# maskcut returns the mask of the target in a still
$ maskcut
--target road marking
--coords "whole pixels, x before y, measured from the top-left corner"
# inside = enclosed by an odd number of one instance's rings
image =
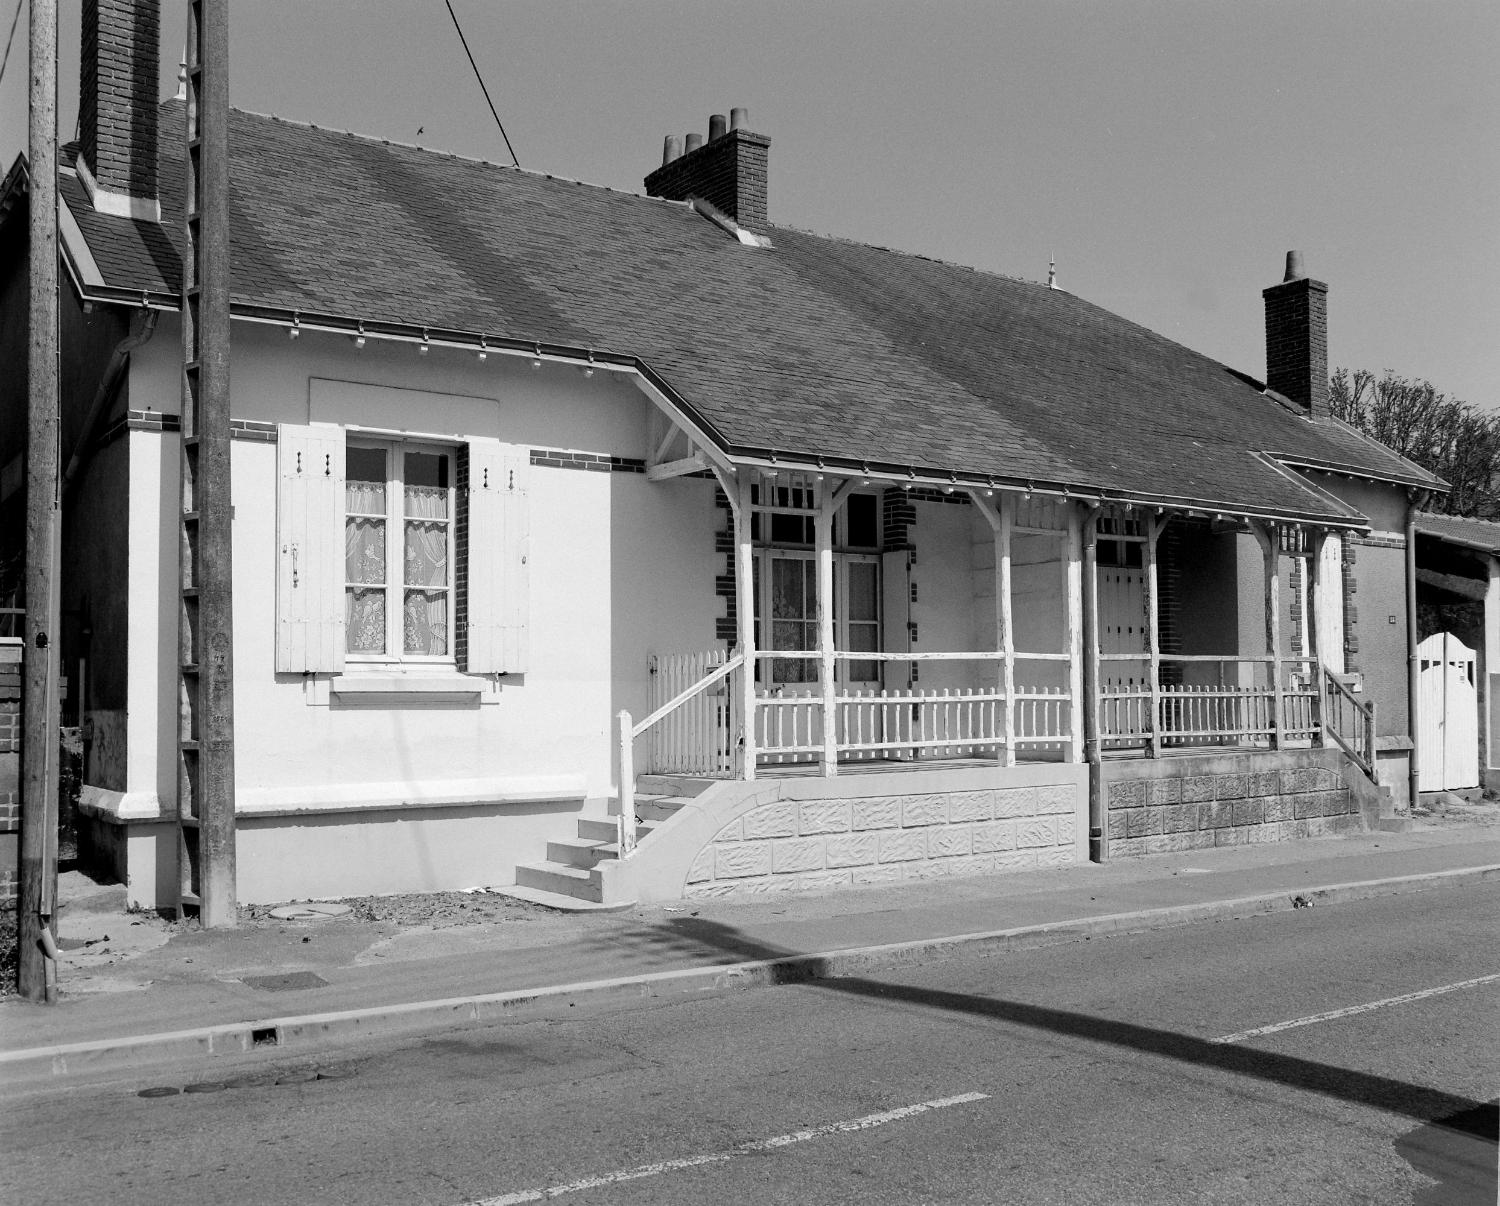
[[[1217,1044],[1227,1044],[1294,1028],[1337,1019],[1393,1005],[1403,1004],[1484,984],[1500,981],[1500,974],[1493,974],[1473,979],[1410,993],[1239,1032],[1209,1040]]]
[[[956,1096],[927,1101],[865,1116],[762,1139],[747,1141],[728,1150],[658,1162],[590,1177],[561,1185],[517,1191],[468,1203],[467,1206],[516,1206],[617,1183],[658,1176],[668,1172],[722,1162],[750,1153],[768,1151],[835,1134],[857,1132],[915,1116],[929,1111],[988,1099],[989,1094],[972,1092]]]

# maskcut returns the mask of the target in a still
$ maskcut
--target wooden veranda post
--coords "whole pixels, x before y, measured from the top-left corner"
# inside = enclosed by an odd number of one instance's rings
[[[737,471],[734,493],[729,496],[736,500],[733,510],[736,545],[736,596],[739,645],[745,658],[741,670],[741,697],[742,757],[741,778],[749,782],[756,778],[756,692],[755,675],[757,656],[755,637],[754,556],[752,541],[752,476],[750,470],[742,468]]]
[[[1067,529],[1067,559],[1064,573],[1066,601],[1066,646],[1069,656],[1069,692],[1071,701],[1069,761],[1079,764],[1085,760],[1085,703],[1083,569],[1083,520],[1078,507],[1067,507],[1066,511]]]
[[[22,755],[17,934],[18,990],[26,1000],[52,1003],[56,994],[53,920],[57,867],[58,726],[59,546],[59,369],[56,116],[57,60],[57,12],[55,0],[32,0],[29,27],[30,73],[28,134],[30,163],[29,240],[28,418],[25,575],[26,603],[22,673]]]
[[[834,777],[838,772],[837,745],[837,719],[834,592],[834,564],[832,546],[832,532],[835,515],[852,488],[852,482],[847,482],[831,487],[825,482],[814,521],[817,568],[817,605],[819,673],[822,725],[822,745],[821,776]]]
[[[235,829],[229,373],[230,349],[228,193],[228,0],[190,0],[188,8],[185,153],[186,241],[182,286],[183,375],[182,379],[179,652],[180,738],[178,799],[181,907],[196,902],[203,927],[231,927],[237,923]]]
[[[1262,550],[1264,566],[1265,639],[1271,678],[1272,713],[1269,737],[1269,747],[1274,750],[1281,748],[1284,700],[1280,656],[1281,641],[1279,569],[1280,551],[1280,535],[1276,524],[1269,522],[1256,522],[1251,525]]]
[[[1004,696],[1001,760],[1006,767],[1015,765],[1015,708],[1016,696],[1013,609],[1012,543],[1015,511],[1015,496],[1003,493],[996,504],[976,489],[970,492],[971,499],[991,527],[995,547],[996,649],[1001,655],[1001,686]]]
[[[1321,569],[1322,554],[1327,534],[1323,528],[1306,529],[1306,555],[1307,613],[1304,617],[1305,650],[1312,663],[1314,713],[1313,722],[1315,743],[1319,746],[1326,744],[1324,732],[1324,693],[1325,665],[1319,638],[1319,629],[1325,604],[1325,592]]]
[[[1145,544],[1146,586],[1146,621],[1149,699],[1150,715],[1147,732],[1147,757],[1159,757],[1161,750],[1162,708],[1161,672],[1158,540],[1166,520],[1150,515],[1147,519],[1147,539]]]

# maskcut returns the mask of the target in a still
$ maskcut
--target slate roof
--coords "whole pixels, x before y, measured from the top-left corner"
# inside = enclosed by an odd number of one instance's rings
[[[745,247],[691,207],[234,110],[230,121],[233,302],[237,305],[322,313],[609,352],[638,359],[731,455],[806,457],[1052,484],[1243,511],[1348,520],[1355,513],[1260,453],[1392,480],[1431,485],[1438,479],[1334,420],[1311,421],[1263,394],[1258,382],[1064,291],[933,260],[771,225],[772,249]],[[178,290],[182,174],[177,149],[165,140],[160,160],[163,212],[161,226],[95,214],[76,179],[64,173],[61,189],[108,287],[171,292]],[[182,129],[179,102],[168,101],[160,128]]]
[[[1455,545],[1492,554],[1500,555],[1500,523],[1477,519],[1427,513],[1421,513],[1417,516],[1416,529],[1419,535],[1433,537]]]

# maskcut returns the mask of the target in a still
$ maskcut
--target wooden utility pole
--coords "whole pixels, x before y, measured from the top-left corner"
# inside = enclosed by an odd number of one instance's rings
[[[59,452],[59,397],[56,104],[57,82],[57,0],[31,0],[29,30],[30,73],[29,120],[29,431],[27,451],[26,611],[23,665],[20,873],[18,888],[18,988],[31,1001],[55,1001],[55,937],[52,929],[57,873],[58,722],[58,660],[59,602],[57,580],[60,526],[58,508]]]
[[[187,253],[183,261],[182,323],[184,360],[182,386],[179,651],[180,659],[180,753],[179,757],[180,909],[196,907],[203,927],[231,927],[237,923],[236,895],[229,387],[230,344],[228,202],[228,0],[191,0],[188,6],[185,155]]]

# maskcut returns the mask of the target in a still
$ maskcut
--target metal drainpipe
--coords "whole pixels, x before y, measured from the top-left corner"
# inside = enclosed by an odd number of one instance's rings
[[[1427,491],[1409,491],[1405,528],[1405,570],[1408,658],[1408,729],[1412,744],[1409,767],[1409,808],[1417,806],[1419,792],[1419,730],[1418,715],[1419,693],[1418,625],[1416,593],[1416,518],[1419,510],[1429,496]]]
[[[1098,728],[1099,667],[1096,653],[1098,637],[1097,594],[1097,520],[1101,507],[1084,508],[1082,519],[1082,557],[1081,585],[1083,596],[1082,618],[1083,670],[1083,728],[1085,743],[1085,760],[1088,767],[1089,858],[1092,863],[1103,863],[1108,857],[1101,744]]]
[[[113,350],[61,480],[59,493],[65,495],[88,454],[97,424],[116,392],[130,353],[147,343],[153,336],[158,321],[158,311],[147,309],[138,329],[121,340]]]

